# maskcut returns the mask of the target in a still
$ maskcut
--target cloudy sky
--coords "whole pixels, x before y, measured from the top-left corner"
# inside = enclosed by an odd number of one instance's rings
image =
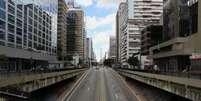
[[[87,29],[87,36],[92,38],[93,40],[93,45],[96,56],[98,60],[100,59],[101,51],[102,49],[102,57],[104,56],[105,52],[108,52],[109,46],[109,37],[111,36],[115,36],[115,17],[118,6],[121,1],[122,0],[76,0],[76,2],[80,5],[81,5],[85,12],[85,18]]]

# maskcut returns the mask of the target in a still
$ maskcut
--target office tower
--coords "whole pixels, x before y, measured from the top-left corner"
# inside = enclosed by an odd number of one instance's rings
[[[67,54],[67,20],[66,15],[68,8],[66,4],[65,0],[58,0],[58,26],[57,31],[58,29],[57,38],[57,51],[58,59],[60,60],[64,60]]]
[[[112,36],[110,37],[110,41],[109,46],[110,44],[109,51],[109,57],[110,59],[114,59],[115,61],[116,57],[116,46],[117,48],[116,38]]]
[[[92,61],[93,57],[93,46],[92,39],[90,38],[86,38],[86,47],[85,45],[86,49],[86,58],[87,62],[88,62]]]
[[[77,7],[76,8],[74,7],[75,8],[70,8],[66,14],[67,14],[67,55],[70,56],[75,56],[75,55],[80,57],[81,60],[84,60],[84,43],[85,37],[84,33],[85,35],[84,28],[84,13],[82,9]]]
[[[32,67],[36,67],[39,65],[43,65],[48,63],[48,61],[52,61],[56,60],[56,43],[54,39],[57,33],[57,5],[57,0],[51,1],[46,2],[38,0],[28,0],[30,1],[22,0],[1,0],[0,3],[0,30],[1,28],[0,35],[0,54],[6,56],[10,65],[5,66],[6,68],[13,67],[12,69],[18,70],[31,68]]]

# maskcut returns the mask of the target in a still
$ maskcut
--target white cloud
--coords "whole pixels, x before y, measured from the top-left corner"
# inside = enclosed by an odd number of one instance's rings
[[[77,3],[85,7],[91,6],[93,4],[93,0],[76,0]]]
[[[99,45],[102,44],[100,45],[104,44],[108,44],[109,40],[109,33],[111,32],[107,31],[108,32],[104,31],[106,32],[99,32],[95,34],[94,35],[92,38],[93,39],[93,43],[96,45]]]
[[[98,27],[111,24],[114,24],[115,20],[115,14],[113,13],[114,14],[110,14],[106,16],[101,18],[97,18],[96,16],[86,16],[85,20],[87,24],[87,28],[90,29],[96,29]]]
[[[117,6],[122,2],[126,0],[96,0],[97,6],[97,7],[109,9],[109,8]]]
[[[93,42],[93,45],[96,47],[94,51],[95,51],[97,59],[99,60],[105,56],[105,53],[109,51],[109,37],[114,35],[113,32],[115,31],[111,30],[107,30],[107,31],[98,32],[93,34],[92,38]]]
[[[101,18],[98,18],[94,16],[93,17],[87,16],[86,19],[87,27],[90,31],[91,30],[95,29],[96,31],[95,30],[91,36],[93,41],[94,48],[95,47],[96,47],[94,51],[95,51],[96,55],[98,60],[100,60],[101,56],[103,57],[105,54],[105,52],[108,52],[109,48],[109,37],[111,36],[115,36],[115,13],[113,13]],[[107,25],[112,26],[112,29],[108,30],[97,31],[96,28],[97,28],[101,26],[105,26]]]

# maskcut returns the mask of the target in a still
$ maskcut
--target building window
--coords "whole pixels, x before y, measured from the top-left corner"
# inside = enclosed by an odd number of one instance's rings
[[[3,46],[5,46],[5,42],[0,41],[0,45]]]
[[[33,17],[33,13],[32,10],[29,10],[29,16],[32,17]]]
[[[34,27],[37,27],[37,23],[38,22],[34,21]]]
[[[35,13],[34,15],[34,19],[37,20],[38,20],[38,17]]]
[[[29,20],[29,24],[33,25],[31,24],[33,24],[33,21],[30,17]]]
[[[32,47],[32,41],[29,41],[28,44],[29,47]]]
[[[37,48],[37,43],[34,43],[34,48],[37,49],[38,47]]]
[[[6,5],[5,7],[5,0],[0,0],[0,8],[1,8],[5,9]]]
[[[31,32],[32,32],[33,28],[32,30],[32,26],[29,25],[28,31]]]
[[[1,40],[5,40],[5,31],[0,30],[0,38]]]
[[[32,40],[32,33],[29,33],[28,36],[29,39]]]
[[[10,34],[8,34],[8,41],[10,42],[14,42],[14,35]]]
[[[14,0],[8,0],[9,3],[13,5],[14,5],[16,4],[12,1]]]
[[[22,11],[21,13],[18,9],[17,13],[17,17],[21,19],[22,19]]]
[[[12,24],[16,23],[15,22],[15,17],[12,15],[8,14],[8,21]]]
[[[21,9],[22,11],[23,5],[17,5],[17,7],[20,11]]]
[[[22,26],[22,21],[18,19],[17,20],[17,26],[21,28]]]
[[[0,20],[0,29],[1,29],[5,30],[5,22]]]
[[[21,37],[22,33],[22,29],[18,28],[17,29],[17,35],[20,35]]]
[[[138,42],[129,42],[129,47],[140,47],[140,43]]]
[[[37,41],[37,36],[34,35],[34,41]]]
[[[42,34],[42,32],[40,30],[38,34],[40,37]]]
[[[15,38],[17,39],[17,44],[22,44],[22,38],[19,37]]]
[[[6,15],[5,16],[5,11],[4,11],[0,9],[0,17],[1,19],[5,19]]]
[[[40,39],[39,37],[39,43],[43,42],[42,41],[41,37]]]
[[[43,44],[45,44],[45,40],[43,38]]]
[[[15,10],[13,6],[9,5],[8,6],[8,12],[12,14],[15,14]]]
[[[8,24],[8,30],[10,33],[14,33],[15,28],[14,25]]]

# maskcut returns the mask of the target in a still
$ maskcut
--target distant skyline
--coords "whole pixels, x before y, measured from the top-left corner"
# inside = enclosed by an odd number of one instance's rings
[[[117,9],[119,4],[122,0],[75,0],[76,3],[82,7],[85,13],[85,19],[87,30],[87,37],[88,37],[92,38],[93,42],[94,51],[96,55],[98,61],[100,60],[101,56],[101,51],[102,49],[102,57],[104,57],[104,55],[109,49],[109,37],[111,36],[115,36],[115,18]]]

